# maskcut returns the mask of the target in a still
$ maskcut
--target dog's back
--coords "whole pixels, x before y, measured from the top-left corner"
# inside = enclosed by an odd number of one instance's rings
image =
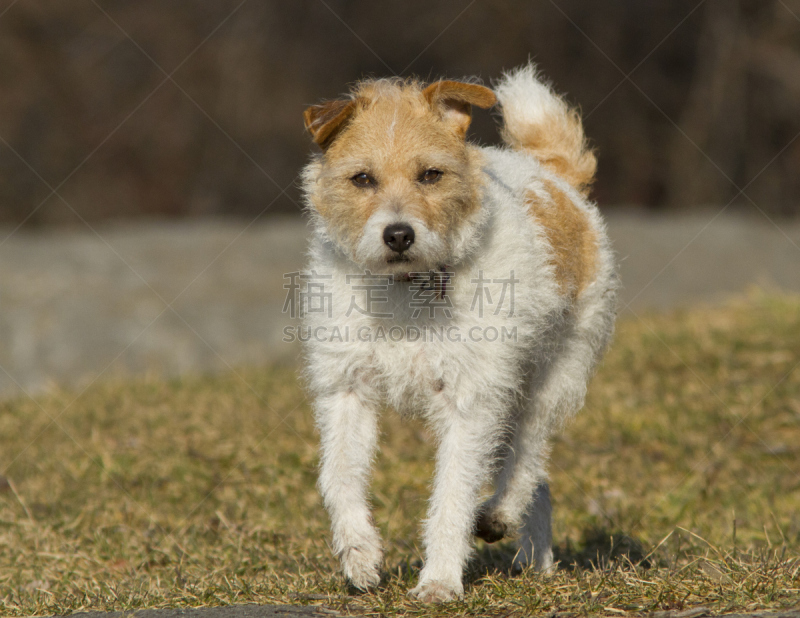
[[[528,213],[541,236],[548,253],[560,294],[568,304],[574,304],[594,282],[608,289],[613,269],[613,260],[602,220],[596,206],[587,199],[596,169],[596,158],[587,144],[579,114],[539,79],[533,66],[527,65],[505,75],[495,89],[501,108],[503,122],[502,135],[510,150],[487,149],[490,169],[499,177],[505,177],[524,202]]]

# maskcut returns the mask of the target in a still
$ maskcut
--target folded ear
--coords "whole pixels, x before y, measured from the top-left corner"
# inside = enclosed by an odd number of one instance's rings
[[[423,94],[433,108],[439,110],[444,121],[452,123],[454,127],[461,135],[465,135],[471,121],[471,106],[475,105],[484,109],[493,106],[497,100],[495,94],[491,89],[475,84],[446,80],[442,80],[431,84],[424,89]]]
[[[355,109],[356,102],[352,99],[327,101],[321,104],[311,106],[304,111],[305,126],[316,143],[324,150],[328,148],[334,139],[343,128]]]

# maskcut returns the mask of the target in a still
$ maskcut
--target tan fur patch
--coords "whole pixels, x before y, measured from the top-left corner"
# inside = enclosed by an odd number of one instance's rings
[[[575,301],[596,272],[597,248],[596,235],[590,226],[586,216],[573,202],[569,197],[552,182],[545,180],[544,184],[550,199],[546,200],[531,192],[529,199],[530,212],[544,230],[551,247],[556,279],[559,285],[562,295],[569,296]]]
[[[513,133],[505,126],[503,132],[505,141],[513,147],[529,151],[535,157],[547,168],[566,180],[585,196],[589,194],[596,170],[597,164],[593,151],[587,146],[580,117],[576,110],[571,110],[562,102],[560,111],[551,115],[542,123],[516,127]]]
[[[456,126],[461,135],[465,135],[471,120],[471,106],[474,105],[485,109],[494,105],[497,100],[495,94],[489,89],[480,85],[446,80],[442,80],[429,85],[423,91],[423,96],[434,108],[438,108],[444,120]]]
[[[334,100],[307,108],[304,113],[304,120],[306,128],[312,135],[315,142],[324,150],[334,138],[345,122],[355,110],[356,104],[355,100]]]

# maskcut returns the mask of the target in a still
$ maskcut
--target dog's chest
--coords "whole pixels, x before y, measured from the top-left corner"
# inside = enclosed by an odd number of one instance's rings
[[[518,344],[527,330],[528,312],[514,303],[528,296],[526,288],[519,281],[513,289],[500,274],[490,271],[482,277],[488,281],[484,293],[478,294],[475,281],[482,276],[480,272],[451,273],[445,281],[423,286],[400,281],[383,292],[385,300],[370,315],[352,310],[343,323],[356,338],[343,362],[352,364],[356,374],[379,393],[387,404],[402,413],[423,414],[475,382],[478,376],[485,378],[508,369],[521,350]],[[324,346],[334,352],[332,344]],[[521,259],[514,265],[519,268]]]
[[[443,342],[433,341],[403,341],[375,342],[370,345],[363,359],[364,368],[385,399],[387,404],[404,414],[414,414],[423,413],[429,406],[431,399],[441,395],[445,388],[445,377],[453,374],[454,368],[451,355]]]

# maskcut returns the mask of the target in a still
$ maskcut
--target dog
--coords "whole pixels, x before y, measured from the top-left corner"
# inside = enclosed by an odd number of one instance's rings
[[[531,63],[505,74],[493,90],[473,81],[440,80],[428,85],[415,80],[373,79],[357,83],[348,96],[309,107],[304,114],[305,126],[320,150],[303,170],[302,185],[312,230],[306,284],[317,286],[303,300],[303,323],[309,333],[304,350],[307,382],[322,443],[318,486],[331,519],[333,548],[351,585],[363,590],[379,585],[382,559],[381,539],[369,511],[368,483],[379,434],[377,417],[384,406],[421,417],[431,428],[438,447],[428,516],[424,523],[424,565],[410,596],[424,602],[443,602],[463,595],[462,578],[475,535],[491,542],[516,534],[520,545],[512,567],[553,568],[550,497],[546,471],[549,437],[583,405],[588,381],[613,332],[618,284],[614,257],[599,210],[587,195],[597,167],[579,116],[539,76]],[[473,106],[486,109],[499,103],[505,148],[479,147],[466,140]],[[481,505],[481,491],[492,482],[494,494]]]

